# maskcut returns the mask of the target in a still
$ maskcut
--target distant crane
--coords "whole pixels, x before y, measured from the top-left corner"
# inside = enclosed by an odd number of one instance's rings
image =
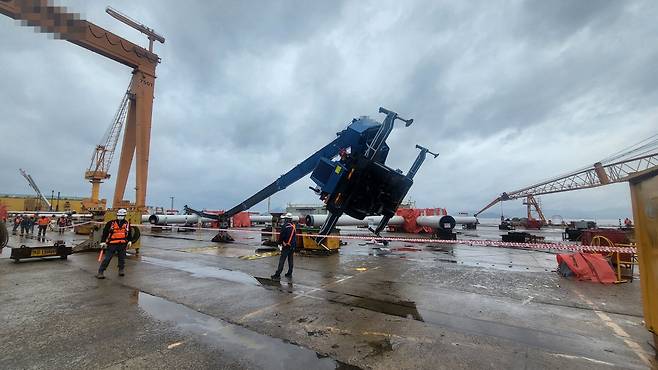
[[[649,172],[658,165],[658,133],[608,157],[590,166],[517,190],[509,192],[504,192],[475,214],[477,216],[499,202],[516,199],[525,198],[524,203],[527,207],[528,218],[532,219],[531,209],[534,208],[537,212],[540,219],[545,224],[546,220],[535,197],[542,195],[569,191],[590,188],[628,181],[629,177],[637,175],[643,172]]]
[[[21,174],[26,180],[30,186],[37,194],[39,198],[44,201],[47,206],[48,206],[48,210],[52,210],[52,205],[40,190],[33,178],[25,170],[21,169],[19,169],[19,170]]]
[[[148,50],[92,23],[80,18],[78,13],[68,11],[65,7],[53,5],[49,0],[0,0],[0,13],[18,21],[23,25],[29,26],[40,32],[54,34],[55,38],[65,40],[122,64],[132,68],[132,78],[130,88],[132,94],[126,120],[112,204],[116,208],[133,206],[130,202],[123,199],[133,158],[135,162],[135,201],[134,208],[140,211],[145,209],[146,199],[154,91],[157,65],[161,62],[159,56],[153,52],[153,41],[164,43],[165,39],[151,29],[112,9],[107,10],[108,14],[129,26],[134,28],[147,35],[149,42]]]
[[[83,207],[88,210],[104,210],[106,207],[105,200],[99,201],[100,185],[103,181],[111,177],[109,171],[118,141],[125,123],[130,103],[135,98],[131,91],[131,86],[129,85],[116,112],[113,120],[102,138],[101,143],[96,146],[91,158],[91,162],[84,176],[85,179],[90,181],[92,185],[91,198],[83,200]]]

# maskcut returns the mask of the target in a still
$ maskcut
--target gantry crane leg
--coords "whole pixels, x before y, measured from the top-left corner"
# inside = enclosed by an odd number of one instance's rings
[[[150,138],[154,88],[155,76],[136,70],[132,73],[131,92],[133,96],[129,109],[123,141],[112,208],[124,206],[123,201],[128,177],[133,159],[136,156],[136,197],[135,208],[140,209],[145,207],[148,173],[148,162],[150,147]]]

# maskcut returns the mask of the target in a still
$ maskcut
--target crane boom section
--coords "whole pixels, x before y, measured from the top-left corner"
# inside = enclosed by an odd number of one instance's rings
[[[592,166],[592,167],[555,178],[536,184],[514,191],[504,193],[475,214],[477,216],[494,205],[501,201],[523,198],[530,196],[535,196],[596,187],[613,183],[617,183],[626,181],[631,177],[641,172],[649,170],[658,165],[658,152],[651,153],[632,158],[603,165],[600,161]]]
[[[597,163],[593,167],[534,185],[512,192],[506,194],[509,199],[515,199],[525,197],[529,195],[541,195],[573,190],[596,187],[610,183],[626,182],[629,176],[658,165],[658,152],[634,158],[605,165]],[[601,181],[601,176],[597,173],[597,169],[602,169],[610,182]]]
[[[115,114],[114,118],[103,137],[100,144],[97,145],[92,157],[90,165],[84,177],[90,179],[98,178],[101,179],[109,178],[108,172],[110,168],[117,144],[121,135],[122,130],[125,123],[130,102],[131,95],[129,86]]]
[[[28,174],[25,170],[21,169],[19,169],[21,175],[25,178],[29,185],[46,204],[49,208],[49,209],[53,209],[51,204],[48,200],[43,194],[34,180],[31,175]]]
[[[55,34],[56,38],[63,39],[114,60],[120,63],[148,74],[155,76],[155,70],[160,58],[155,54],[125,39],[90,22],[80,19],[78,14],[67,12],[65,7],[52,6],[45,0],[2,0],[0,4],[0,13],[20,21],[25,25],[35,27],[42,32]]]
[[[338,133],[336,138],[331,142],[282,175],[276,180],[242,202],[220,215],[215,215],[197,211],[187,207],[186,209],[201,216],[216,219],[222,218],[227,219],[243,211],[247,210],[276,193],[284,189],[312,172],[322,158],[332,158],[339,154],[340,149],[351,148],[352,151],[361,151],[367,144],[363,135],[367,131],[375,133],[381,124],[366,118],[362,118],[353,122],[346,129]]]

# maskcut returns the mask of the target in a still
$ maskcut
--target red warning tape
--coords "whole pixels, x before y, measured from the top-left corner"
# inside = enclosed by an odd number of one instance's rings
[[[636,254],[638,250],[634,247],[629,247],[593,246],[565,243],[528,243],[506,242],[490,240],[469,239],[447,240],[424,238],[388,237],[375,237],[371,235],[330,235],[308,234],[300,234],[301,236],[312,237],[337,238],[342,239],[371,241],[372,240],[394,242],[416,243],[437,244],[446,244],[451,245],[458,244],[474,246],[525,249],[536,249],[581,252],[626,253]],[[236,233],[256,233],[270,235],[279,234],[275,232],[269,232],[257,230],[239,229],[225,229],[194,227],[183,226],[185,229],[202,230],[209,230],[217,232],[222,231]],[[154,225],[134,225],[140,227],[156,226]]]

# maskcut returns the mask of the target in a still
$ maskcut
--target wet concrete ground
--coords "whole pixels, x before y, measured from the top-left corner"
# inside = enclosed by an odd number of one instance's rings
[[[611,286],[567,280],[555,274],[555,255],[546,252],[457,245],[390,244],[387,248],[352,240],[336,256],[295,256],[294,279],[277,282],[270,280],[279,256],[254,253],[260,238],[255,234],[237,234],[237,243],[222,245],[208,242],[212,233],[166,233],[143,237],[141,255],[128,258],[126,277],[118,277],[114,260],[103,281],[92,278],[98,266],[95,253],[74,254],[67,260],[26,260],[16,264],[7,259],[7,248],[0,259],[0,315],[6,319],[0,325],[0,362],[3,368],[241,368],[283,369],[366,368],[380,369],[531,368],[591,369],[614,368],[644,369],[652,366],[651,336],[642,323],[639,281]],[[497,230],[482,228],[459,237],[496,237]],[[38,243],[34,240],[12,237],[10,245]],[[69,232],[63,237],[68,240],[76,238]]]

